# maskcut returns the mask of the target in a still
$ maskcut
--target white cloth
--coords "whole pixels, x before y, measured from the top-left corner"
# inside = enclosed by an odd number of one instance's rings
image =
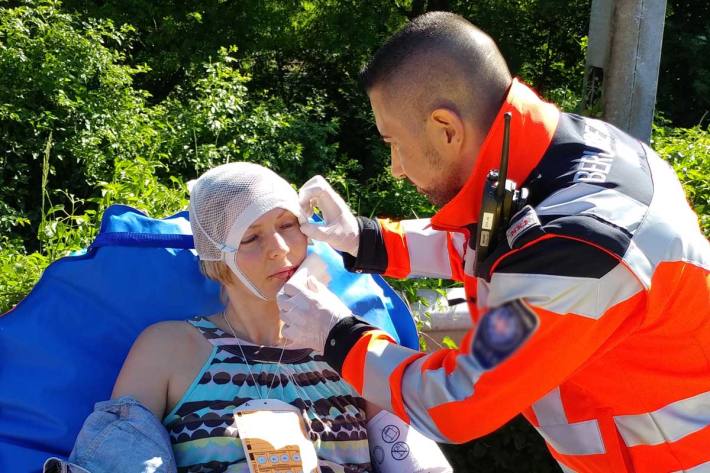
[[[368,439],[371,456],[371,462],[379,473],[453,473],[452,468],[436,442],[428,438],[388,411],[382,410],[367,422]]]

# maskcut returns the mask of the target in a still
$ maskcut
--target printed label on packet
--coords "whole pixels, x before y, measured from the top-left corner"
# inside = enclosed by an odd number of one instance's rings
[[[276,399],[261,399],[247,402],[234,410],[234,420],[251,473],[320,473],[315,447],[307,437],[301,413],[296,407]]]

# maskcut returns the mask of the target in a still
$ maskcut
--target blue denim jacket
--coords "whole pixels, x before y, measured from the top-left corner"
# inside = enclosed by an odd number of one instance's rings
[[[99,402],[84,423],[71,453],[67,461],[56,458],[50,458],[44,463],[43,473],[104,473],[125,472],[148,473],[176,473],[177,470],[168,434],[164,427],[151,411],[131,397],[122,397],[114,400]]]

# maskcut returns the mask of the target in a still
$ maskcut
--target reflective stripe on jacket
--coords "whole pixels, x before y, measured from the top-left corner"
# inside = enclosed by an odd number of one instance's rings
[[[426,355],[396,345],[383,333],[356,322],[338,324],[330,335],[339,341],[335,348],[326,347],[326,357],[366,398],[400,415],[420,430],[444,442],[463,442],[492,432],[521,411],[546,439],[548,447],[565,471],[589,472],[650,471],[710,471],[710,248],[671,168],[646,146],[604,122],[561,112],[538,98],[530,89],[515,80],[478,157],[470,178],[458,195],[432,218],[399,222],[362,220],[361,247],[385,247],[387,252],[346,261],[353,270],[368,268],[395,277],[418,275],[450,278],[464,282],[473,320],[476,324],[488,310],[520,298],[539,318],[538,330],[506,359],[486,372],[473,349],[485,334],[473,328],[457,350],[445,349]],[[478,219],[482,183],[488,170],[498,167],[502,138],[502,114],[512,112],[509,178],[530,188],[530,207],[513,218],[505,240],[481,263],[477,277],[468,270],[473,253],[469,240]],[[497,335],[505,345],[505,325]]]

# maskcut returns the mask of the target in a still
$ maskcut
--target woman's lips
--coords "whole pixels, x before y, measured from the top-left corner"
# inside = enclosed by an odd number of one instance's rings
[[[277,272],[271,275],[271,277],[285,281],[289,279],[295,273],[296,269],[295,267],[291,267]]]

